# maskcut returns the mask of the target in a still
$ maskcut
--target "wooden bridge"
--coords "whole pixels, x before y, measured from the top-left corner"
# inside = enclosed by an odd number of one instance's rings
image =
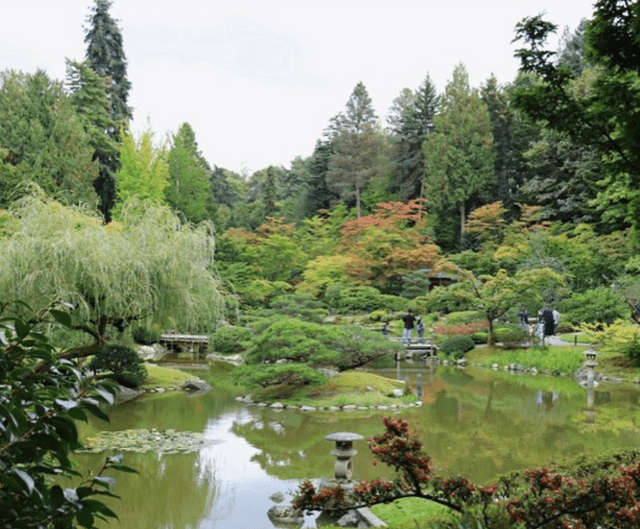
[[[172,333],[165,333],[161,335],[160,342],[163,346],[170,350],[180,352],[188,352],[201,357],[205,356],[208,348],[209,340],[209,336],[205,335],[191,335]]]
[[[438,348],[436,344],[430,341],[422,343],[412,343],[408,345],[405,345],[406,357],[407,359],[412,358],[424,359],[431,358],[435,358],[437,355]]]

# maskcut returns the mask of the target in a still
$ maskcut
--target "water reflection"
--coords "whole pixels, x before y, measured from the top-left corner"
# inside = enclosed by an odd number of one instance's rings
[[[516,375],[483,369],[403,366],[402,370],[391,370],[387,376],[404,379],[412,390],[420,392],[424,407],[399,411],[317,412],[281,411],[238,403],[232,394],[219,390],[190,400],[181,394],[154,396],[115,408],[110,424],[94,423],[85,435],[96,429],[159,428],[203,432],[207,438],[221,442],[204,448],[197,454],[173,455],[129,454],[124,462],[139,469],[140,475],[117,475],[117,492],[123,499],[112,504],[122,521],[117,526],[123,529],[237,528],[267,528],[272,526],[266,514],[272,493],[292,491],[298,479],[333,476],[335,458],[329,454],[334,445],[324,439],[330,432],[354,431],[366,438],[382,430],[381,416],[395,413],[409,420],[441,474],[464,474],[477,482],[486,482],[503,473],[536,465],[565,456],[640,445],[640,395],[637,388],[599,386],[586,390],[570,379]],[[374,479],[384,470],[373,466],[365,441],[358,441],[358,455],[353,459],[356,479]],[[78,459],[85,468],[98,468],[102,457],[93,455],[78,455]],[[314,527],[314,519],[308,518],[305,526]]]

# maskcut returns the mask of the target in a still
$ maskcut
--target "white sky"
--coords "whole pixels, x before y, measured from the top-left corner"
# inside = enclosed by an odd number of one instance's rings
[[[110,14],[120,22],[128,64],[128,77],[132,85],[128,103],[134,108],[133,130],[141,130],[149,123],[159,136],[175,132],[186,121],[194,128],[200,149],[210,164],[248,174],[272,164],[288,167],[295,156],[309,157],[332,116],[342,111],[357,82],[363,81],[381,120],[404,87],[416,89],[428,73],[441,92],[458,62],[466,65],[472,87],[480,87],[493,72],[502,85],[514,80],[519,62],[513,58],[515,25],[524,17],[546,12],[546,19],[559,25],[558,36],[566,26],[573,32],[582,18],[591,18],[593,0],[137,0],[114,0]],[[31,73],[42,67],[53,79],[65,79],[65,59],[84,60],[84,26],[94,0],[0,0],[0,70],[13,69]]]

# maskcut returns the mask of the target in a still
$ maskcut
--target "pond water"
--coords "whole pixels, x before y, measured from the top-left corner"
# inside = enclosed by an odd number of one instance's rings
[[[400,411],[330,412],[282,411],[239,403],[232,392],[217,389],[200,397],[190,397],[180,392],[149,396],[118,406],[110,413],[111,423],[94,422],[82,431],[87,436],[98,430],[155,429],[200,432],[215,442],[191,454],[126,453],[124,463],[137,469],[140,475],[117,473],[115,492],[122,497],[111,504],[121,520],[111,525],[123,529],[268,529],[274,527],[265,513],[274,504],[268,497],[280,491],[288,498],[300,479],[333,476],[334,457],[329,454],[334,444],[325,440],[325,436],[336,431],[351,431],[367,437],[382,431],[381,417],[395,413],[409,420],[441,474],[463,474],[477,482],[487,482],[500,474],[536,465],[561,457],[640,445],[640,390],[630,386],[601,386],[588,392],[570,379],[516,375],[484,369],[430,368],[393,370],[385,375],[402,378],[415,389],[421,386],[424,406]],[[372,465],[365,441],[355,442],[354,478],[369,479],[380,476],[383,469]],[[83,471],[99,469],[105,454],[76,454]],[[215,386],[217,373],[197,372]],[[315,527],[314,517],[307,517],[304,527]]]

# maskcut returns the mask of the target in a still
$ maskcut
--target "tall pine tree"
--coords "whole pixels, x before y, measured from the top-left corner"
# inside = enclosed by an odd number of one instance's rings
[[[428,74],[420,87],[414,92],[406,88],[394,102],[393,114],[388,118],[391,129],[394,146],[392,157],[392,165],[394,185],[394,190],[402,200],[417,198],[420,194],[424,170],[425,158],[422,146],[428,134],[432,132],[434,128],[433,121],[438,108],[439,100],[435,86]]]
[[[447,209],[456,209],[459,217],[456,233],[461,249],[465,246],[465,226],[467,213],[474,207],[481,205],[484,196],[489,190],[495,179],[493,139],[491,121],[487,107],[476,91],[470,88],[465,65],[459,64],[454,69],[452,80],[447,85],[442,99],[440,112],[435,119],[435,132],[429,136],[424,145],[426,168],[423,187],[423,196],[429,199],[428,209],[439,213],[438,220],[441,226],[448,216]],[[453,240],[446,241],[439,240],[438,243],[453,244]]]
[[[376,123],[377,117],[373,109],[371,100],[363,83],[359,82],[356,86],[346,105],[346,113],[340,113],[331,120],[329,128],[329,134],[333,140],[334,152],[331,157],[327,181],[328,186],[340,193],[341,198],[346,201],[351,199],[355,200],[356,214],[360,218],[362,192],[369,181],[378,173],[379,167],[378,159],[383,147],[382,137],[376,129]]]
[[[115,140],[120,142],[119,133],[120,126],[126,128],[129,120],[132,119],[132,110],[127,104],[128,96],[131,86],[127,76],[127,62],[123,47],[123,39],[116,20],[112,18],[109,12],[112,2],[108,0],[96,0],[87,19],[88,26],[85,28],[86,58],[92,70],[98,75],[109,79],[108,91],[110,107],[110,114],[114,125],[106,131]],[[93,183],[100,200],[100,209],[107,223],[111,220],[111,210],[115,203],[117,193],[115,175],[120,166],[119,156],[105,155],[97,150],[95,156],[99,164],[99,175]]]

